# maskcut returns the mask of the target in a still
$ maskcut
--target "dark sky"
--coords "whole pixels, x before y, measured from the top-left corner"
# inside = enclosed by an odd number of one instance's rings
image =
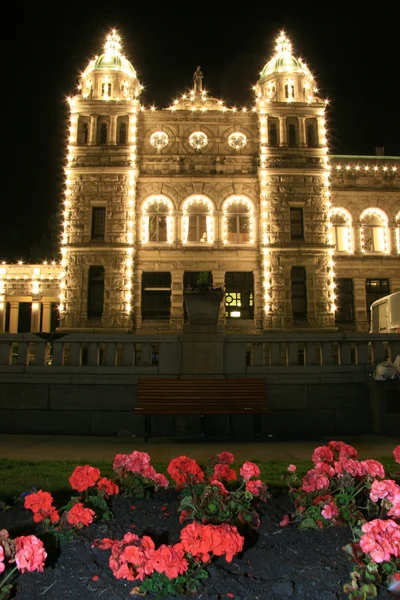
[[[74,92],[79,74],[94,55],[102,52],[105,36],[112,27],[117,28],[123,39],[124,53],[131,60],[145,89],[141,102],[148,106],[153,103],[159,108],[168,106],[176,96],[191,87],[193,70],[200,64],[204,75],[204,85],[214,97],[222,97],[228,106],[251,106],[253,102],[251,87],[257,80],[259,72],[272,54],[276,35],[284,28],[293,42],[295,54],[305,60],[316,78],[322,96],[330,98],[329,117],[330,148],[333,153],[350,154],[374,154],[376,145],[383,145],[387,155],[400,155],[400,91],[398,62],[399,26],[392,3],[376,4],[370,8],[365,3],[341,4],[257,2],[190,4],[181,2],[117,1],[109,2],[24,3],[17,4],[9,23],[14,23],[6,35],[8,48],[3,47],[3,127],[5,134],[3,149],[3,179],[5,186],[0,217],[0,260],[14,261],[28,256],[29,249],[46,231],[48,218],[60,207],[65,151],[67,110],[66,97]]]

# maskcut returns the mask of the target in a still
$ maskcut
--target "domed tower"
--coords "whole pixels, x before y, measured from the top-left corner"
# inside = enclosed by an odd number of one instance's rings
[[[81,76],[78,95],[70,99],[70,129],[65,188],[64,231],[62,237],[62,262],[64,267],[60,280],[60,307],[61,329],[70,331],[76,329],[124,331],[131,329],[132,268],[135,249],[134,228],[136,178],[136,132],[141,87],[134,68],[121,52],[121,38],[114,29],[106,38],[103,54],[91,61]]]
[[[264,325],[266,329],[305,327],[331,329],[334,325],[334,277],[332,256],[334,248],[329,244],[328,231],[328,213],[330,205],[329,176],[330,171],[325,128],[325,112],[327,101],[320,99],[314,78],[307,66],[301,59],[293,56],[292,45],[285,33],[281,32],[276,41],[275,53],[262,70],[255,91],[260,133],[260,156],[259,177],[261,197],[261,243],[264,296]]]

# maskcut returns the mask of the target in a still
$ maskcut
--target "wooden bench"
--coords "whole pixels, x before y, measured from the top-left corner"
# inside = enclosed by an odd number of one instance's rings
[[[146,442],[151,436],[151,415],[201,415],[201,435],[204,436],[204,415],[253,415],[254,429],[254,435],[260,435],[260,422],[259,415],[267,414],[271,411],[266,407],[265,380],[249,378],[207,379],[142,378],[138,380],[137,397],[137,403],[134,409],[134,414],[141,414],[145,416],[145,438]],[[229,420],[230,430],[232,427],[231,418]]]

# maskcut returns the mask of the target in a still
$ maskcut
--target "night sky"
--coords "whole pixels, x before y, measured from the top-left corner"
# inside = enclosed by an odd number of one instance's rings
[[[176,96],[191,88],[193,72],[199,64],[204,74],[203,84],[212,96],[225,99],[227,106],[253,106],[251,87],[257,81],[259,72],[273,53],[275,37],[284,28],[294,45],[294,54],[303,58],[315,76],[322,97],[329,98],[329,140],[331,152],[338,154],[375,154],[375,145],[384,145],[386,155],[400,155],[399,26],[393,3],[377,3],[372,7],[363,3],[350,4],[318,3],[297,4],[245,2],[240,5],[231,3],[208,3],[187,5],[179,2],[114,2],[48,3],[17,4],[10,22],[14,24],[5,34],[9,47],[2,52],[3,82],[3,182],[2,209],[0,215],[0,260],[14,261],[27,258],[33,244],[46,234],[48,218],[59,209],[61,201],[66,138],[67,108],[66,97],[75,91],[79,74],[95,54],[101,54],[106,35],[114,26],[122,37],[124,53],[134,66],[145,89],[141,99],[146,106],[167,107]]]

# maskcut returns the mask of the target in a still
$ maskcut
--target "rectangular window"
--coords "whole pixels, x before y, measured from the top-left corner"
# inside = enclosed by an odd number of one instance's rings
[[[227,272],[225,275],[225,304],[226,318],[231,319],[252,319],[254,315],[254,304],[253,299],[254,295],[253,288],[253,273],[249,272]]]
[[[336,286],[335,290],[336,298],[336,303],[337,309],[335,315],[335,321],[339,323],[354,323],[354,308],[353,285],[352,279],[339,278],[335,280]]]
[[[93,207],[92,210],[92,236],[91,234],[92,239],[104,239],[105,233],[105,227],[106,211],[105,207]]]
[[[100,266],[90,266],[88,276],[88,307],[87,312],[89,318],[96,317],[101,317],[103,312],[104,296],[104,282],[105,274],[104,267]]]
[[[303,267],[292,267],[291,272],[291,297],[293,317],[293,321],[303,321],[307,319],[307,300],[306,277],[306,269]]]
[[[290,224],[291,240],[304,239],[303,218],[303,208],[290,208]]]
[[[370,307],[373,302],[391,293],[390,292],[389,279],[366,279],[366,308],[369,321],[370,319]]]
[[[171,274],[168,272],[144,272],[142,278],[142,319],[169,319],[171,307]]]

